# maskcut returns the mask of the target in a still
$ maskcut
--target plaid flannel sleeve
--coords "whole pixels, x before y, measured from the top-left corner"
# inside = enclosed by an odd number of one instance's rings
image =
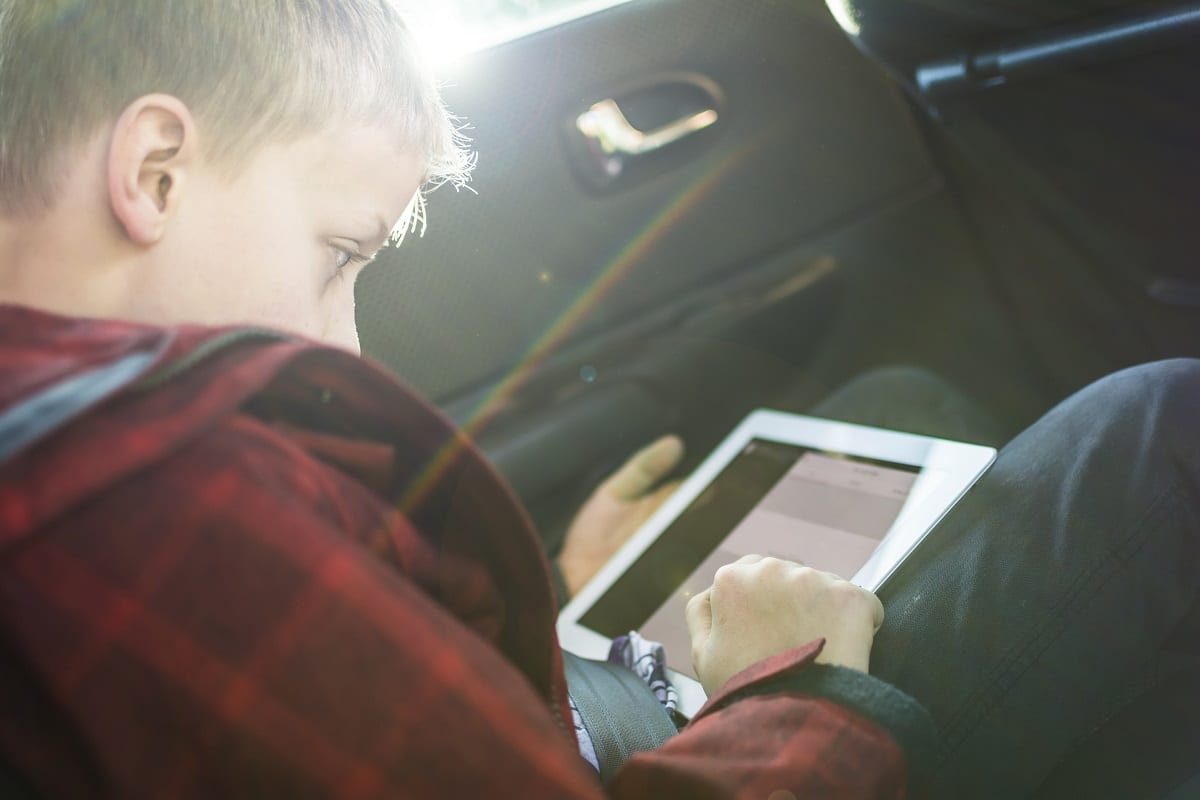
[[[934,725],[927,711],[915,700],[894,687],[857,670],[813,663],[825,645],[822,639],[757,663],[735,676],[697,713],[688,729],[696,734],[687,746],[692,758],[707,749],[728,759],[715,771],[698,762],[707,790],[730,796],[768,796],[783,789],[797,797],[898,797],[919,796],[933,763]],[[646,771],[634,758],[628,779],[641,793],[655,790],[657,778],[653,769]],[[774,752],[741,744],[760,736],[777,743]],[[782,759],[797,769],[780,785],[781,775],[771,768]]]
[[[6,716],[0,723],[0,743],[9,762],[48,797],[600,797],[604,792],[575,750],[573,740],[531,685],[489,642],[465,626],[422,589],[344,532],[338,522],[347,512],[326,470],[249,423],[226,425],[171,459],[85,504],[4,556],[2,630]],[[784,692],[743,698],[700,720],[661,750],[636,758],[611,791],[621,797],[765,797],[782,788],[801,796],[899,796],[905,791],[905,759],[895,740],[879,725],[832,701]]]

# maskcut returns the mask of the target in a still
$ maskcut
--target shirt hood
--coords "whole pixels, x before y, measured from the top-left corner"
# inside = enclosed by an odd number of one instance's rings
[[[503,480],[448,418],[372,361],[282,333],[251,328],[159,327],[115,321],[66,318],[22,307],[0,306],[0,415],[60,383],[132,355],[144,354],[144,366],[32,445],[0,463],[0,551],[10,547],[66,511],[184,447],[230,415],[261,401],[294,406],[302,427],[308,414],[319,437],[388,444],[394,452],[389,475],[377,476],[372,488],[391,487],[387,500],[412,518],[417,528],[439,547],[487,565],[507,608],[495,642],[554,701],[565,703],[565,692],[554,679],[559,658],[554,630],[554,603],[546,558],[528,517]]]

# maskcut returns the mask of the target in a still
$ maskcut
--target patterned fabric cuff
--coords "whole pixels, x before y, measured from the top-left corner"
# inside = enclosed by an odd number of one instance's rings
[[[933,767],[936,738],[936,730],[932,717],[918,701],[890,684],[861,671],[838,666],[812,664],[802,669],[758,682],[736,693],[729,701],[756,695],[794,692],[830,700],[878,724],[890,733],[904,752],[909,766],[910,788],[926,785]]]
[[[613,640],[607,660],[610,663],[623,666],[631,670],[643,680],[674,721],[678,721],[678,692],[668,676],[665,649],[661,643],[645,639],[635,631],[631,631],[627,635],[618,637]]]

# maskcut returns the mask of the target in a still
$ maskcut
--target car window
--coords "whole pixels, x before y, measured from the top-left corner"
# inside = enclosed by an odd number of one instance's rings
[[[436,4],[423,0],[405,0],[401,6],[410,24],[435,61],[446,61],[467,53],[479,50],[622,4],[632,0],[437,0]]]

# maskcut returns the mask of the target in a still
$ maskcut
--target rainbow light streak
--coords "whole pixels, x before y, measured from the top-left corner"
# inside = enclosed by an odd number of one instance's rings
[[[734,168],[760,149],[770,136],[768,130],[731,154],[681,190],[628,245],[621,249],[611,263],[599,271],[595,279],[533,345],[514,367],[481,402],[461,428],[465,436],[452,439],[437,453],[428,466],[412,483],[398,502],[398,509],[408,512],[416,508],[440,480],[469,438],[477,436],[496,414],[537,371],[557,346],[563,343],[586,317],[639,262]]]

